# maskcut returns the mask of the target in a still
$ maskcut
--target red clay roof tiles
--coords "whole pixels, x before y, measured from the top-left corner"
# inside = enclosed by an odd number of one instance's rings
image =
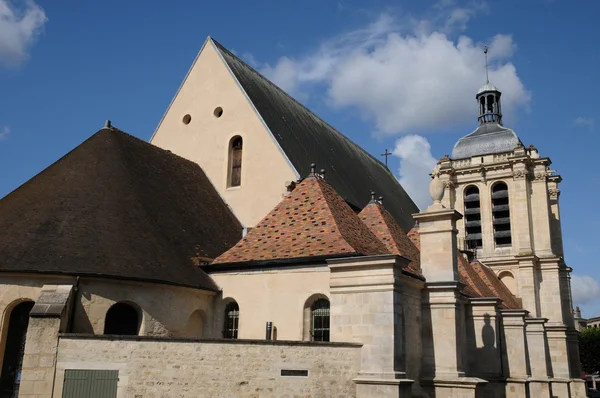
[[[251,262],[341,255],[366,255],[389,254],[386,248],[360,220],[356,214],[328,183],[319,177],[310,176],[304,180],[265,217],[236,245],[216,259],[213,264]]]
[[[419,250],[410,239],[388,211],[379,202],[371,202],[359,213],[359,217],[377,238],[384,244],[390,253],[397,254],[411,260],[408,266],[408,271],[421,276],[420,261],[420,254]]]

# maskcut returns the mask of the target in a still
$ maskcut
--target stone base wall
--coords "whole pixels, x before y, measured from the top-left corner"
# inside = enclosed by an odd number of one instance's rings
[[[59,339],[54,396],[62,396],[65,369],[119,370],[118,397],[142,397],[147,398],[171,396],[176,397],[295,397],[356,397],[356,387],[353,381],[360,368],[360,345],[344,343],[327,343],[237,340],[185,340],[142,337],[123,337],[118,339],[102,336],[63,335]],[[281,370],[308,370],[308,376],[281,376]]]

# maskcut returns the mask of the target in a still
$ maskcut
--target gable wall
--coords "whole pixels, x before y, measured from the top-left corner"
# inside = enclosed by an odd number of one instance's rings
[[[285,190],[285,182],[297,180],[294,169],[290,165],[244,94],[211,42],[208,41],[195,63],[152,138],[151,143],[197,163],[203,168],[217,190],[223,197],[243,224],[248,227],[254,226],[280,201]],[[227,188],[228,146],[231,138],[237,135],[243,137],[242,182],[240,187]],[[222,107],[224,113],[218,119],[213,113],[216,107]],[[191,115],[191,122],[186,125],[182,120],[186,114]]]

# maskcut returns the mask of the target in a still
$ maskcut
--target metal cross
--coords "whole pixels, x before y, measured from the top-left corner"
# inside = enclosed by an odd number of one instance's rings
[[[388,156],[389,156],[393,153],[389,152],[388,151],[387,147],[384,154],[382,154],[380,155],[385,157],[385,164],[387,167],[388,163]]]

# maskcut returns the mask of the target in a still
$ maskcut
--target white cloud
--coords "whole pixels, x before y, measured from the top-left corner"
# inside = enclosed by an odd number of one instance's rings
[[[594,119],[587,117],[578,117],[574,120],[573,124],[576,126],[582,127],[593,128],[595,123]]]
[[[437,162],[435,158],[431,155],[431,150],[429,142],[423,137],[418,135],[407,135],[397,140],[393,152],[394,155],[400,158],[399,181],[416,204],[421,208],[427,207],[431,202],[427,187],[430,181],[429,174],[435,166]]]
[[[374,134],[378,136],[405,136],[398,140],[394,153],[400,160],[399,180],[420,208],[430,204],[428,192],[429,174],[436,163],[425,135],[467,125],[476,126],[477,107],[475,103],[475,93],[485,82],[484,44],[462,34],[469,21],[479,13],[488,11],[486,2],[473,3],[468,7],[458,7],[454,0],[441,0],[422,17],[405,16],[398,19],[385,14],[364,27],[324,41],[313,51],[301,57],[282,57],[273,65],[263,65],[262,72],[291,95],[307,97],[312,89],[325,89],[325,102],[333,108],[354,110],[373,126]],[[520,110],[528,110],[531,95],[522,82],[511,59],[516,49],[516,44],[510,35],[499,34],[488,40],[489,78],[503,93],[502,106],[505,122],[510,120]]]
[[[27,59],[27,51],[29,47],[34,41],[40,32],[47,19],[44,11],[36,4],[31,0],[27,0],[23,1],[24,7],[17,9],[7,0],[0,0],[0,61],[6,65],[11,66],[17,66]]]
[[[7,138],[10,133],[10,129],[8,126],[4,126],[1,130],[0,128],[0,141],[1,141]]]
[[[582,305],[589,304],[600,299],[600,286],[597,280],[590,276],[585,275],[581,276],[573,274],[571,276],[571,286],[573,301],[575,305]]]

